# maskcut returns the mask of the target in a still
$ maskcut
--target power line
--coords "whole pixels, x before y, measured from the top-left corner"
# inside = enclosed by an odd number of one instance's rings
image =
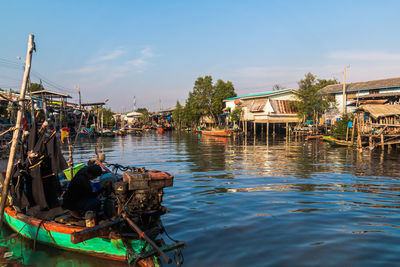
[[[35,70],[32,70],[31,72],[33,77],[35,77],[39,79],[44,83],[52,87],[64,92],[75,93],[75,90],[73,90],[64,86],[61,85],[53,81],[52,81],[46,77],[42,74]]]

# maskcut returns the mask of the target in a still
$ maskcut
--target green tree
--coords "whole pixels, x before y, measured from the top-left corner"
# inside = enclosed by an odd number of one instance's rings
[[[337,120],[333,129],[333,136],[338,139],[345,139],[347,134],[348,123],[354,119],[354,115],[344,114],[338,122]],[[357,136],[357,129],[355,129],[355,136]],[[351,132],[350,128],[349,131],[349,137],[351,133]]]
[[[148,108],[139,108],[135,111],[142,114],[141,117],[141,121],[142,119],[143,123],[145,123],[149,122],[149,116],[150,114],[148,110],[146,109]]]
[[[199,122],[201,116],[208,116],[215,119],[215,121],[219,122],[219,118],[222,111],[224,107],[223,103],[223,99],[231,97],[236,96],[232,82],[229,81],[225,82],[222,80],[218,80],[214,86],[211,76],[206,76],[204,77],[199,77],[195,82],[193,89],[193,91],[189,92],[189,96],[185,104],[184,113],[183,111],[184,122],[188,124],[195,124]]]
[[[42,84],[38,83],[31,83],[30,86],[32,92],[38,91],[45,90],[44,86]]]
[[[103,114],[104,126],[113,126],[115,125],[115,121],[113,117],[114,113],[115,112],[112,112],[110,108],[103,108]]]
[[[333,80],[317,79],[316,76],[310,73],[307,73],[304,78],[298,82],[299,88],[296,95],[298,101],[296,101],[294,105],[298,108],[298,114],[299,118],[303,118],[306,120],[313,120],[324,113],[327,109],[333,105],[335,101],[329,95],[321,93],[320,89],[324,88],[325,86],[338,83],[338,81],[334,79]]]
[[[179,130],[182,126],[182,124],[184,116],[184,109],[182,105],[181,105],[179,101],[177,101],[175,108],[175,109],[172,114],[172,117],[175,123],[178,126]]]
[[[224,106],[223,100],[227,98],[234,97],[238,96],[235,92],[233,84],[229,81],[225,82],[222,80],[220,78],[214,86],[214,92],[212,96],[211,104],[212,116],[213,114],[215,120],[220,124],[220,115],[222,114]]]
[[[242,111],[242,107],[236,106],[234,110],[230,113],[230,118],[232,122],[237,122],[241,119],[240,118]]]

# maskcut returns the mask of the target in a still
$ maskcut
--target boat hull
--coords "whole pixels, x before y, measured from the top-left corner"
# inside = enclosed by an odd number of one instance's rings
[[[10,207],[5,208],[4,218],[5,222],[16,232],[29,239],[35,239],[39,242],[69,250],[87,254],[94,256],[111,260],[126,261],[127,250],[122,240],[118,238],[95,238],[87,240],[81,243],[75,244],[71,243],[71,233],[85,229],[84,227],[72,226],[60,224],[52,221],[45,221],[22,214],[15,211]],[[135,253],[139,254],[142,248],[146,245],[144,240],[129,240],[131,248]],[[145,264],[144,266],[151,266],[158,265],[156,257],[154,257],[152,265]]]
[[[202,135],[215,136],[225,137],[229,137],[231,136],[231,132],[223,131],[203,131],[205,130],[201,131]]]

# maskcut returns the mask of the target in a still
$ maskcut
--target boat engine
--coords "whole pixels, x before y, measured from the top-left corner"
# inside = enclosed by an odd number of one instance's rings
[[[123,180],[114,184],[114,193],[117,201],[114,204],[114,209],[110,215],[115,215],[122,211],[117,209],[122,209],[131,219],[138,221],[143,220],[144,217],[158,217],[166,212],[166,208],[161,205],[163,197],[163,188],[173,186],[173,176],[165,172],[159,171],[151,171],[138,169],[138,171],[128,171],[123,173]],[[108,207],[105,209],[111,211]]]

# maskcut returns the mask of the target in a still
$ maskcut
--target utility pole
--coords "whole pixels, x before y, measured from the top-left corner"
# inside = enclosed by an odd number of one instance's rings
[[[80,110],[82,108],[81,99],[81,94],[80,87],[78,87],[79,102],[79,104]]]
[[[83,119],[84,113],[85,113],[83,109],[82,111],[81,96],[81,92],[79,87],[78,86],[79,103],[79,109],[81,113],[80,121],[77,130],[76,128],[76,133],[74,143],[72,149],[74,149],[74,147],[78,139],[80,132]]]
[[[30,34],[29,36],[27,52],[25,66],[24,74],[21,86],[19,99],[19,103],[16,122],[15,129],[13,133],[12,142],[10,150],[10,154],[7,167],[6,175],[3,186],[0,205],[0,228],[2,227],[4,211],[5,206],[8,196],[8,192],[11,176],[12,171],[14,164],[14,160],[21,128],[22,116],[24,111],[25,101],[25,94],[31,67],[32,54],[35,49],[34,39],[34,35]]]
[[[159,104],[158,102],[159,106],[159,113],[161,110],[161,98],[159,98]]]
[[[344,115],[347,111],[346,104],[347,104],[346,87],[346,71],[349,66],[345,67],[344,66],[344,70],[343,85],[343,107],[342,112]]]

